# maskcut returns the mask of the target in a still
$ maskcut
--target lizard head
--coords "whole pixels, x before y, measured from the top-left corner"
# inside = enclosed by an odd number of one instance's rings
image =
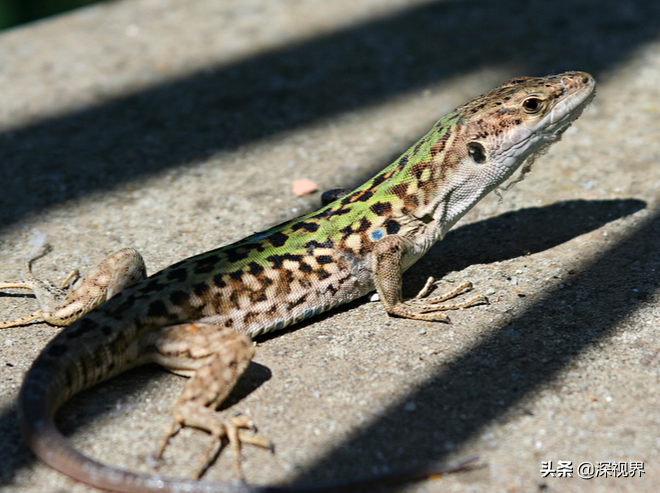
[[[453,156],[441,165],[442,183],[433,202],[433,215],[441,226],[443,232],[448,230],[459,218],[487,193],[498,187],[522,166],[521,176],[513,182],[519,181],[529,169],[534,159],[560,138],[563,133],[580,114],[595,94],[595,82],[592,76],[583,72],[567,72],[557,75],[537,78],[521,77],[512,79],[491,91],[470,101],[448,116],[456,122],[450,144]]]
[[[470,102],[458,109],[466,123],[463,132],[465,147],[468,157],[478,165],[488,164],[508,176],[527,158],[538,155],[559,139],[563,133],[580,114],[595,94],[595,81],[590,75],[582,72],[568,72],[558,75],[538,78],[522,77],[511,79],[492,91]]]

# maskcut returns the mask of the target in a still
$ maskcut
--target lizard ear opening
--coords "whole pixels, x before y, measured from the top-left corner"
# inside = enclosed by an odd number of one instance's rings
[[[486,156],[486,151],[484,147],[481,143],[477,142],[469,142],[467,146],[468,153],[473,160],[478,164],[482,164],[486,162],[487,157]]]

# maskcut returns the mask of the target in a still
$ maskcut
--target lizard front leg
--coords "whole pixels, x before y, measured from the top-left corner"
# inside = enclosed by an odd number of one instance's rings
[[[0,329],[24,325],[34,320],[41,319],[52,325],[65,326],[89,312],[105,300],[109,299],[124,288],[146,277],[146,270],[143,258],[136,249],[126,248],[112,254],[78,280],[78,272],[74,271],[57,287],[48,282],[36,278],[32,272],[32,262],[41,256],[45,250],[27,260],[25,266],[25,282],[8,282],[0,283],[0,289],[28,289],[36,295],[40,308],[31,315],[0,324]]]
[[[248,336],[214,324],[200,323],[189,323],[168,327],[161,331],[154,346],[154,361],[179,374],[189,374],[194,371],[184,390],[173,405],[173,420],[160,444],[157,459],[161,458],[170,438],[184,426],[194,427],[211,433],[211,443],[200,459],[193,476],[199,478],[215,458],[226,438],[232,451],[234,468],[238,477],[242,480],[241,457],[241,443],[247,443],[273,450],[272,444],[264,438],[244,433],[243,429],[255,430],[254,424],[246,417],[223,418],[215,409],[226,399],[248,366],[255,352],[254,345]]]
[[[464,302],[443,305],[439,303],[455,297],[473,287],[470,283],[463,283],[447,294],[422,300],[428,293],[434,282],[433,278],[429,278],[423,289],[418,294],[413,301],[422,307],[420,311],[412,311],[403,300],[402,293],[402,266],[405,253],[413,250],[414,244],[410,239],[397,235],[390,235],[376,242],[373,257],[373,269],[374,281],[378,295],[383,303],[388,314],[417,320],[449,322],[449,317],[443,311],[465,308],[489,302],[484,296],[475,296]]]

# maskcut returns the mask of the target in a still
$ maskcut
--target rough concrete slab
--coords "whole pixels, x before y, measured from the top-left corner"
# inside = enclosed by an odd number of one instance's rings
[[[388,318],[380,304],[361,300],[290,331],[260,340],[255,364],[236,393],[234,409],[250,416],[277,445],[276,454],[246,448],[244,466],[250,483],[322,482],[478,454],[485,469],[399,488],[411,492],[653,492],[660,479],[658,276],[660,161],[660,71],[660,5],[642,0],[473,1],[316,0],[123,0],[100,5],[0,33],[0,279],[19,280],[35,227],[55,248],[35,266],[38,274],[57,281],[73,268],[87,269],[120,247],[135,246],[145,255],[150,272],[317,207],[319,195],[296,197],[290,193],[292,179],[310,178],[323,189],[357,186],[399,155],[447,111],[513,75],[540,75],[572,69],[590,71],[600,82],[596,102],[568,133],[500,203],[495,195],[485,200],[407,274],[406,287],[413,294],[429,273],[444,279],[444,287],[467,278],[492,299],[491,305],[455,313],[452,326]],[[148,367],[83,393],[63,409],[59,423],[79,449],[103,462],[146,472],[183,379]],[[36,324],[0,332],[0,484],[5,492],[92,491],[34,461],[16,430],[14,403],[25,370],[58,329]],[[159,473],[187,476],[207,441],[203,433],[187,429],[175,438]],[[644,476],[578,478],[578,463],[644,462]],[[36,303],[29,295],[1,293],[0,312],[4,319],[30,314]],[[573,461],[573,478],[542,477],[542,461]],[[205,478],[233,481],[228,454],[223,454]]]

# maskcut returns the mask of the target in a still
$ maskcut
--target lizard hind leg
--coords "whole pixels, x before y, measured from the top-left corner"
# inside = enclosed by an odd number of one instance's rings
[[[197,428],[208,432],[211,436],[211,443],[202,455],[193,476],[200,478],[223,447],[225,439],[229,444],[237,476],[242,480],[241,457],[241,443],[247,443],[271,450],[272,446],[268,440],[242,431],[246,429],[254,431],[256,427],[248,418],[240,416],[224,418],[215,410],[229,395],[248,366],[254,354],[254,345],[248,336],[217,325],[198,322],[167,327],[161,331],[155,344],[154,360],[175,373],[186,374],[193,372],[182,393],[175,401],[173,407],[173,420],[160,444],[156,458],[161,459],[170,438],[185,426]]]
[[[25,282],[0,282],[0,289],[25,289],[33,292],[39,303],[39,309],[29,316],[0,323],[0,329],[23,325],[39,318],[54,326],[66,326],[81,317],[124,288],[146,277],[146,270],[142,256],[135,249],[125,248],[109,256],[102,262],[91,269],[81,278],[77,270],[71,272],[58,287],[47,281],[41,280],[32,274],[32,262],[45,254],[49,250],[43,249],[28,259],[25,265]]]

